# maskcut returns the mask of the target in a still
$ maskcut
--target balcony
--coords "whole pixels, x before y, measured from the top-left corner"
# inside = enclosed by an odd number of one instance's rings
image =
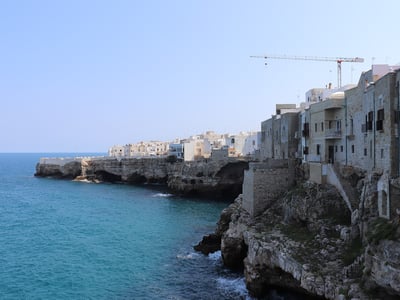
[[[342,136],[342,132],[341,130],[333,129],[328,129],[326,130],[325,131],[325,138],[328,139],[340,139]]]

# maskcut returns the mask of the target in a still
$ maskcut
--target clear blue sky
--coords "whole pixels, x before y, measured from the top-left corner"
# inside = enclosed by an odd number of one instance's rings
[[[329,82],[336,83],[336,62],[326,62],[270,60],[266,67],[263,59],[251,59],[249,55],[280,54],[305,56],[364,57],[365,63],[343,64],[343,84],[357,81],[361,72],[369,69],[372,63],[400,63],[400,42],[398,28],[399,1],[250,1],[200,0],[196,1],[152,0],[140,1],[54,0],[3,0],[0,4],[0,152],[105,152],[111,145],[150,140],[169,140],[211,130],[223,133],[235,133],[245,130],[260,130],[261,121],[269,118],[274,111],[275,103],[301,103],[308,88],[323,87]]]

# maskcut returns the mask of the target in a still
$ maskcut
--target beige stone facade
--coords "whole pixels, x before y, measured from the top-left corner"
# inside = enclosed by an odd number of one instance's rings
[[[135,157],[137,158],[142,157],[161,156],[165,156],[168,154],[170,142],[154,141],[150,141],[148,142],[141,142],[134,144],[129,144],[122,146],[114,146],[109,149],[109,156],[120,157]]]
[[[345,86],[339,90],[325,89],[310,89],[306,95],[306,102],[300,106],[297,112],[287,110],[284,105],[277,105],[276,110],[277,114],[261,123],[261,143],[260,152],[262,160],[270,159],[301,158],[310,165],[310,180],[320,183],[326,183],[328,174],[325,169],[334,170],[334,168],[326,168],[327,164],[337,167],[355,168],[369,174],[381,176],[377,187],[379,216],[390,218],[393,214],[393,202],[390,195],[393,188],[389,180],[400,177],[400,141],[399,137],[400,127],[400,66],[373,65],[370,71],[362,73],[357,86]],[[261,171],[257,170],[250,171],[248,176],[253,177]]]
[[[295,105],[289,104],[280,104],[276,106],[276,112],[278,113],[271,118],[261,123],[261,140],[260,153],[261,159],[266,159],[271,158],[278,159],[297,158],[298,142],[299,137],[298,133],[299,119],[299,110]]]
[[[311,105],[309,111],[310,136],[309,141],[309,154],[308,161],[313,162],[334,163],[336,159],[341,161],[343,157],[344,147],[342,142],[344,123],[344,109],[343,111],[344,96],[344,92],[338,92],[333,94],[325,100]]]
[[[377,66],[361,76],[357,87],[346,92],[346,102],[345,109],[347,126],[346,131],[346,142],[347,154],[346,159],[343,164],[350,165],[366,171],[370,173],[375,172],[381,174],[387,173],[390,176],[398,176],[399,170],[398,164],[399,160],[398,153],[398,129],[399,125],[398,120],[399,103],[396,91],[399,71],[395,72],[391,70],[389,66]]]
[[[243,208],[252,216],[256,216],[260,214],[275,200],[292,186],[294,185],[294,161],[286,159],[285,160],[269,159],[262,163],[249,163],[249,169],[245,171],[243,186]]]

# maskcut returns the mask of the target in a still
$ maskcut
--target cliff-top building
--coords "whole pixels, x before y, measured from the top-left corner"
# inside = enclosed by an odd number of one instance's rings
[[[357,85],[348,85],[338,89],[311,89],[306,94],[306,101],[298,108],[288,105],[277,106],[275,115],[261,123],[261,156],[262,160],[271,159],[299,158],[310,165],[310,180],[323,183],[333,179],[335,171],[344,167],[379,176],[378,189],[379,215],[388,218],[392,217],[395,211],[390,198],[390,178],[400,177],[400,141],[399,137],[400,127],[399,117],[400,109],[399,89],[400,75],[400,66],[374,65],[369,71],[362,74]]]
[[[186,139],[176,140],[172,142],[162,142],[158,141],[142,142],[134,144],[129,144],[122,146],[117,145],[110,148],[108,152],[109,156],[118,157],[130,157],[134,158],[149,157],[160,157],[172,155],[179,159],[186,161],[191,161],[204,158],[223,159],[227,157],[239,157],[253,155],[259,149],[260,139],[260,132],[241,132],[236,135],[222,134],[218,134],[212,131],[208,131],[205,133],[192,136]],[[216,151],[215,155],[211,154]]]

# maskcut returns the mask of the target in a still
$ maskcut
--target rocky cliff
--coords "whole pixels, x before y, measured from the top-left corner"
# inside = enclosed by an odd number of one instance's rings
[[[195,248],[207,252],[220,247],[224,263],[228,268],[243,269],[247,288],[252,296],[262,298],[271,287],[279,287],[296,291],[306,295],[305,298],[318,297],[322,299],[400,299],[400,233],[398,216],[391,221],[378,217],[377,206],[376,179],[372,178],[361,178],[356,185],[360,196],[359,207],[352,214],[333,186],[302,182],[284,195],[270,202],[261,215],[251,217],[243,207],[242,195],[238,197],[232,205],[223,212],[220,222],[215,233],[209,236],[213,237],[213,248],[207,248],[207,237]]]
[[[202,160],[191,162],[182,162],[171,160],[164,158],[125,158],[119,159],[118,158],[97,158],[43,159],[37,164],[35,176],[44,177],[66,178],[78,180],[88,180],[96,182],[120,182],[136,184],[146,183],[149,184],[164,184],[173,192],[178,194],[208,196],[215,198],[223,198],[234,199],[237,195],[241,193],[244,169],[248,168],[248,161],[240,159],[210,160]]]

